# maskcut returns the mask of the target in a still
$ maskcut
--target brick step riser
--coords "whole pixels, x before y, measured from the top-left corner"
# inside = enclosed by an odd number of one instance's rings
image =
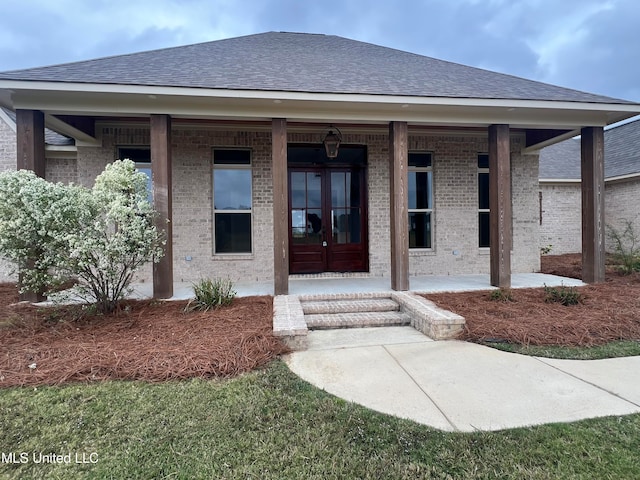
[[[326,330],[349,329],[367,328],[382,327],[390,327],[409,326],[411,322],[406,322],[404,323],[379,323],[357,324],[319,325],[317,326],[313,325],[309,325],[308,328],[313,331],[320,330]]]
[[[391,300],[370,302],[360,300],[355,302],[341,301],[337,302],[333,301],[321,302],[301,302],[302,308],[305,315],[314,314],[326,314],[380,312],[396,312],[400,310],[400,305]]]
[[[331,314],[305,315],[305,319],[308,329],[314,329],[354,328],[387,326],[399,326],[410,325],[411,321],[410,316],[397,312],[362,312],[358,313],[351,313],[343,314],[337,313]]]

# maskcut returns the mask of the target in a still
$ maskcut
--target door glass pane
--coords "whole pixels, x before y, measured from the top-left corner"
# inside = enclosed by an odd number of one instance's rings
[[[314,245],[321,244],[323,239],[322,222],[322,213],[321,209],[292,209],[291,216],[292,240],[294,244],[303,245]]]
[[[306,172],[307,188],[307,207],[312,208],[321,208],[321,183],[322,177],[320,173],[310,172]]]
[[[306,209],[292,209],[291,216],[291,221],[292,235],[293,243],[297,244],[306,242]]]
[[[323,239],[322,238],[322,209],[308,209],[306,216],[306,244],[321,244]]]
[[[342,207],[347,205],[346,200],[346,183],[345,172],[332,172],[331,177],[331,189],[332,207]]]
[[[341,208],[332,210],[332,235],[334,244],[360,243],[360,209],[356,208]]]
[[[300,208],[304,209],[306,206],[306,173],[302,172],[291,172],[291,200],[293,208]]]
[[[360,176],[357,174],[353,174],[350,172],[331,172],[331,190],[332,208],[360,207]]]

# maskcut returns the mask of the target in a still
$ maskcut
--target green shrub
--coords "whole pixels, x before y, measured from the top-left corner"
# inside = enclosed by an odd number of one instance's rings
[[[553,247],[550,243],[549,245],[541,247],[540,249],[541,255],[548,255],[552,250]]]
[[[185,311],[206,311],[231,304],[237,293],[233,288],[233,282],[229,279],[202,279],[192,285],[195,298],[191,299],[185,308]]]
[[[583,295],[574,287],[567,287],[563,285],[559,287],[549,287],[545,285],[544,287],[545,297],[544,301],[547,303],[559,303],[565,306],[575,305],[583,303]]]
[[[640,271],[640,234],[635,230],[633,222],[627,218],[622,221],[623,227],[619,230],[607,224],[607,235],[612,245],[613,260],[617,265],[618,271],[623,274],[628,275],[636,271]]]
[[[491,291],[490,298],[493,301],[508,302],[512,302],[514,301],[512,293],[510,289],[499,288],[501,289]]]

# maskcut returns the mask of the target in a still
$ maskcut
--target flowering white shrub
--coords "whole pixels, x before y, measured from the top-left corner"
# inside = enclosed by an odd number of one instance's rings
[[[21,274],[21,290],[50,291],[66,280],[73,279],[78,282],[68,293],[97,305],[99,311],[111,312],[128,292],[135,271],[149,261],[158,261],[162,256],[163,237],[154,225],[155,213],[147,198],[147,179],[145,173],[136,172],[134,162],[127,160],[119,160],[108,166],[97,178],[92,190],[77,186],[50,183],[27,171],[0,173],[0,254],[13,262]]]
[[[87,190],[76,187],[50,183],[28,171],[0,173],[0,254],[12,262],[20,272],[22,289],[37,292],[43,292],[45,288],[53,288],[64,279],[57,275],[53,269],[57,262],[57,257],[66,253],[65,237],[67,233],[76,230],[97,216],[97,212]]]

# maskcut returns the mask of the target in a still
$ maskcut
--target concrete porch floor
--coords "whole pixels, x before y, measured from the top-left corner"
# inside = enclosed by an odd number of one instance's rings
[[[330,277],[306,278],[291,277],[289,283],[289,295],[386,292],[391,291],[390,277],[352,277]],[[494,289],[490,284],[490,278],[488,274],[477,274],[473,275],[439,276],[432,275],[410,277],[410,291],[418,293],[456,292]],[[538,273],[512,274],[512,288],[531,288],[547,286],[583,286],[583,282],[577,279]],[[273,282],[241,282],[234,285],[238,296],[273,295]],[[174,294],[171,299],[176,300],[192,298],[193,294],[191,283],[179,282],[174,284]],[[133,285],[133,298],[151,298],[153,294],[152,283],[137,283]]]

